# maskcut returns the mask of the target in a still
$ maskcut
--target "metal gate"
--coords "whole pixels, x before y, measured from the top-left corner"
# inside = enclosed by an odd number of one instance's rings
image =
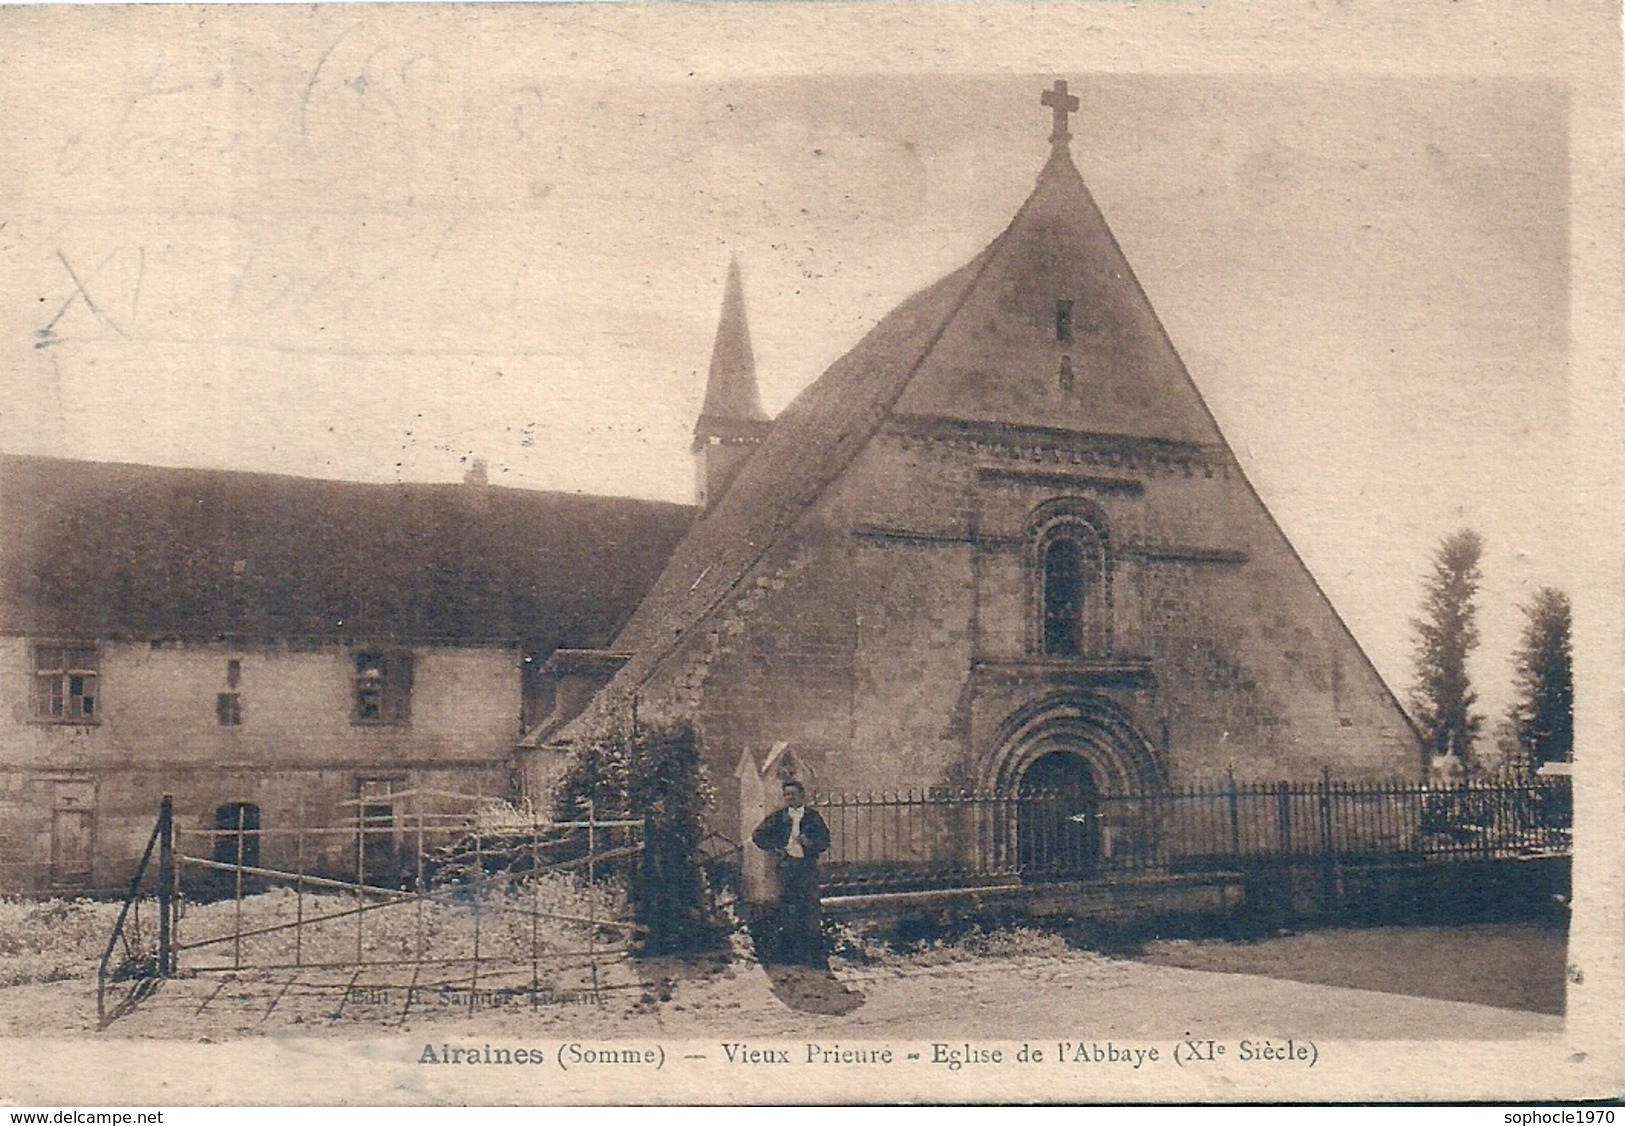
[[[535,1004],[567,996],[601,1004],[603,966],[627,955],[638,932],[621,876],[644,848],[642,821],[599,817],[589,803],[576,821],[556,821],[475,796],[420,788],[359,795],[311,823],[303,815],[291,828],[265,828],[256,807],[240,802],[195,825],[180,824],[166,796],[98,970],[98,1017],[103,1027],[152,994],[165,979],[217,976],[220,985],[201,1002],[204,1008],[232,984],[240,1001],[244,988],[261,990],[268,1015],[289,992],[331,992],[340,1011],[354,997],[395,997],[406,1010],[453,995]]]

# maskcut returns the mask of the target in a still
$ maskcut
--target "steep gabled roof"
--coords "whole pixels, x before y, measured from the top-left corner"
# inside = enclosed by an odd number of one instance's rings
[[[1064,146],[1055,150],[1024,207],[999,241],[999,249],[897,402],[897,413],[1212,447],[1224,444],[1222,436]]]
[[[958,306],[987,257],[986,252],[974,262],[904,302],[782,412],[715,508],[702,518],[678,547],[667,567],[616,640],[615,648],[638,654],[618,679],[637,678],[648,662],[727,595],[769,546],[794,524],[850,462],[888,416],[893,403]]]
[[[654,579],[694,517],[686,505],[472,485],[367,484],[260,474],[9,456],[0,459],[0,631],[88,639],[379,638],[432,642],[521,641],[536,649],[601,646],[609,640]]]
[[[607,690],[606,701],[644,681],[670,647],[721,603],[773,544],[793,526],[890,416],[919,415],[1156,440],[1200,447],[1223,446],[1222,438],[1063,145],[1056,148],[1031,194],[1005,231],[968,265],[904,302],[786,408],[715,509],[696,523],[614,644],[617,650],[636,654]],[[1057,303],[1072,301],[1072,340],[1057,341]],[[1056,377],[1064,354],[1075,375],[1066,388]]]

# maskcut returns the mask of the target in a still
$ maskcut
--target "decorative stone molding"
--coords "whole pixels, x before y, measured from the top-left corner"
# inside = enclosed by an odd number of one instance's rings
[[[1138,557],[1148,562],[1234,565],[1245,564],[1250,558],[1248,553],[1240,550],[1167,545],[1129,545],[1118,554],[1127,557]]]
[[[978,466],[976,473],[978,484],[985,484],[1003,482],[1064,489],[1133,495],[1144,494],[1144,483],[1131,478],[1105,477],[1059,471],[1020,469],[995,466]]]
[[[981,785],[1000,790],[1013,788],[1027,765],[1053,750],[1065,750],[1078,755],[1090,764],[1100,788],[1106,795],[1126,793],[1154,794],[1165,790],[1168,783],[1165,765],[1125,711],[1107,698],[1085,691],[1064,691],[1042,696],[1017,709],[1000,725],[981,772]]]
[[[1229,477],[1233,461],[1225,447],[1105,434],[1089,434],[1051,428],[895,414],[889,421],[886,433],[900,439],[905,449],[916,443],[945,447],[977,457],[1037,465],[1072,466],[1101,466],[1149,475]]]
[[[980,680],[991,685],[1029,685],[1036,682],[1076,688],[1114,688],[1143,689],[1154,686],[1154,676],[1150,658],[1141,656],[1077,657],[1062,657],[1035,654],[1012,658],[984,658],[975,660],[972,667]]]

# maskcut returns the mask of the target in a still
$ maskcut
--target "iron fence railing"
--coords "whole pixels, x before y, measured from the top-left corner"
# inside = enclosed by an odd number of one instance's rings
[[[1402,782],[1238,783],[1227,778],[1216,785],[1176,787],[1153,793],[1098,794],[1084,790],[1036,789],[993,791],[942,788],[863,794],[819,794],[813,801],[830,827],[832,843],[825,860],[825,886],[834,890],[879,886],[941,886],[1052,878],[1084,878],[1130,872],[1192,872],[1298,860],[1484,860],[1568,852],[1571,846],[1572,791],[1566,776],[1509,783],[1470,783],[1448,787]]]

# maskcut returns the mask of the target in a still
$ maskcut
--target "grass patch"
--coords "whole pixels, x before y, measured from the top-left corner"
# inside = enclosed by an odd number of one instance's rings
[[[118,914],[120,904],[84,899],[57,899],[43,900],[0,899],[0,988],[92,977]]]

